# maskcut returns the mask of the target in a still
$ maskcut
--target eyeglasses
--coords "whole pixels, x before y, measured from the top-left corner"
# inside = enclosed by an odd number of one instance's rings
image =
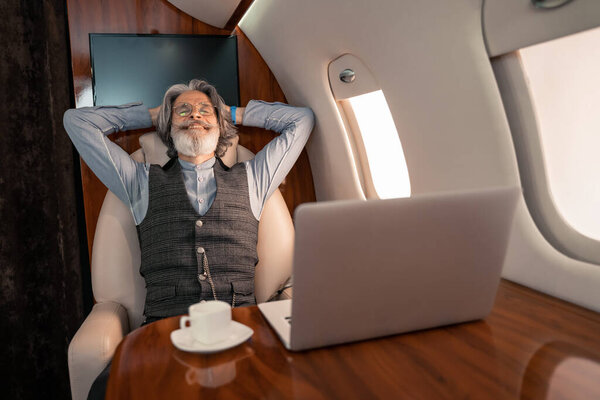
[[[193,110],[194,110],[194,106],[188,103],[182,103],[174,106],[173,110],[174,110],[175,115],[182,117],[186,117],[192,114]],[[206,117],[212,117],[215,113],[215,106],[205,103],[200,103],[195,106],[198,110],[200,114]]]

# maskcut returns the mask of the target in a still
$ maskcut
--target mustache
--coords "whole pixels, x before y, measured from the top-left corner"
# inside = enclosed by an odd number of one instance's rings
[[[205,128],[213,128],[217,126],[216,124],[212,124],[205,121],[200,120],[196,121],[194,120],[190,120],[192,121],[185,121],[180,124],[172,124],[178,129],[189,129],[189,128],[192,124],[196,124],[200,125]]]

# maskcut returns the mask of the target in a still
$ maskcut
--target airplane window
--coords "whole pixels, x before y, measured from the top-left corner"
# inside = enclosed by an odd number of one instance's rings
[[[410,197],[411,191],[408,172],[402,147],[389,107],[382,90],[372,92],[353,97],[342,101],[343,108],[350,117],[355,119],[361,136],[355,139],[363,144],[368,164],[365,169],[369,170],[377,197],[384,199],[391,198]]]
[[[600,64],[600,28],[519,50],[524,71],[526,76],[537,120],[548,183],[552,198],[558,211],[573,228],[582,234],[594,239],[600,240],[600,158],[597,153],[600,145]]]

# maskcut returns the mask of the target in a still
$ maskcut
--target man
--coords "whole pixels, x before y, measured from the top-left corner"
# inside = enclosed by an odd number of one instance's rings
[[[204,81],[193,80],[187,85],[173,85],[165,94],[162,105],[149,110],[140,103],[113,107],[96,107],[67,110],[64,117],[65,128],[83,159],[106,186],[130,208],[137,227],[141,250],[141,273],[145,278],[147,290],[144,315],[147,323],[166,317],[186,313],[189,305],[201,300],[220,299],[234,306],[254,304],[254,267],[257,262],[256,245],[259,219],[265,202],[289,172],[309,137],[315,119],[310,109],[293,107],[279,103],[269,104],[253,100],[244,108],[227,107],[214,87]],[[158,134],[167,147],[171,160],[163,167],[136,162],[125,151],[105,137],[113,132],[150,127],[156,125]],[[280,133],[251,160],[228,168],[219,160],[236,134],[235,123],[275,130]]]
[[[258,260],[256,250],[258,223],[264,204],[289,172],[307,141],[314,123],[314,116],[310,109],[252,101],[244,108],[227,107],[213,86],[204,81],[193,80],[187,85],[174,85],[166,91],[162,105],[151,110],[140,104],[72,109],[64,114],[65,129],[85,162],[107,187],[130,208],[137,227],[141,251],[140,273],[145,277],[147,290],[144,324],[166,317],[186,313],[189,305],[198,301],[216,299],[226,301],[235,307],[254,304],[254,268]],[[168,149],[170,160],[164,167],[136,162],[123,150],[106,137],[113,132],[144,128],[156,125],[158,134]],[[280,133],[251,160],[228,168],[219,159],[237,135],[235,124],[266,128]],[[110,369],[110,363],[93,384],[88,398],[103,398]]]

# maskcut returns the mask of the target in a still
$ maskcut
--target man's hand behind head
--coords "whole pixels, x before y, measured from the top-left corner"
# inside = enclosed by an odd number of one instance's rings
[[[157,106],[157,107],[149,109],[149,111],[151,118],[153,126],[157,126],[157,121],[158,113],[160,109],[161,105]]]

